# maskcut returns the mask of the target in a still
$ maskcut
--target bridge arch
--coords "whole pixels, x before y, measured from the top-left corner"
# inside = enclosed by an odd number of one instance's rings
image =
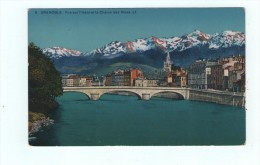
[[[185,99],[184,95],[178,92],[172,91],[160,91],[156,92],[152,94],[151,94],[150,98],[155,97],[161,94],[163,96],[165,96],[165,98],[169,98],[183,100]]]
[[[63,91],[63,93],[79,93],[83,94],[87,97],[89,98],[87,99],[91,99],[91,97],[89,93],[86,93],[82,91]]]
[[[138,97],[139,100],[143,98],[142,97],[141,94],[138,93],[131,90],[127,90],[121,89],[120,90],[116,89],[114,90],[112,90],[106,91],[102,93],[101,92],[99,97],[101,98],[104,94],[115,93],[115,94],[118,93],[120,94],[121,92],[123,96],[124,94],[125,93],[129,93],[133,95]]]

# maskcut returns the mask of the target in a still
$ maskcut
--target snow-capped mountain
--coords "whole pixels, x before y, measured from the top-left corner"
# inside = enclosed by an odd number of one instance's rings
[[[124,44],[119,41],[114,41],[112,42],[108,44],[107,44],[101,48],[96,49],[88,53],[85,53],[86,56],[90,56],[93,57],[95,55],[99,55],[110,58],[114,58],[113,57],[121,55],[123,53],[125,53],[125,48]]]
[[[196,30],[188,34],[181,36],[175,36],[167,38],[166,37],[160,38],[154,36],[147,38],[141,38],[130,41],[123,42],[121,41],[114,41],[92,51],[85,53],[81,53],[80,51],[59,47],[55,47],[43,49],[43,52],[48,56],[53,59],[56,67],[61,73],[69,73],[90,74],[94,73],[105,74],[113,70],[132,67],[139,67],[145,70],[151,71],[154,68],[162,68],[167,52],[169,52],[174,64],[185,67],[189,66],[194,61],[199,58],[212,58],[227,57],[236,54],[245,55],[245,34],[241,32],[225,31],[219,34],[217,33],[212,35],[204,33],[198,30]]]
[[[233,46],[240,46],[245,45],[245,34],[240,32],[225,31],[221,34],[217,34],[217,33],[212,36],[210,41],[209,42],[209,48],[217,49],[222,47],[223,48],[227,48]]]
[[[147,38],[140,38],[133,41],[128,41],[124,42],[118,41],[114,41],[108,44],[107,44],[100,48],[95,49],[89,52],[83,53],[79,51],[61,47],[57,47],[47,48],[43,49],[43,53],[49,57],[53,59],[58,59],[64,57],[84,56],[87,58],[91,58],[112,59],[120,56],[134,53],[137,54],[141,54],[151,50],[159,50],[165,53],[168,52],[182,52],[194,48],[205,48],[209,50],[219,50],[223,48],[228,48],[240,46],[245,46],[245,34],[241,32],[225,31],[219,34],[217,33],[212,35],[204,33],[198,30],[196,30],[190,33],[179,37],[177,36],[166,38],[158,38],[154,36]]]
[[[42,50],[45,55],[51,58],[58,59],[62,57],[80,56],[82,55],[82,52],[75,50],[70,49],[61,47],[52,47],[50,48],[45,48]]]
[[[174,64],[185,67],[191,64],[195,60],[199,58],[212,58],[227,57],[234,54],[238,54],[245,55],[245,34],[241,32],[225,31],[219,34],[214,34],[212,35],[204,33],[198,30],[182,36],[178,36],[159,38],[154,36],[147,38],[141,38],[130,41],[123,42],[121,41],[114,41],[103,46],[86,53],[81,53],[80,51],[59,47],[55,47],[43,49],[43,51],[48,57],[52,58],[57,69],[62,73],[77,73],[84,74],[101,73],[106,73],[110,70],[116,70],[120,66],[124,67],[128,66],[146,68],[146,70],[153,68],[162,68],[163,62],[165,60],[167,52],[169,52]],[[123,66],[126,62],[126,66]]]
[[[195,47],[205,46],[209,49],[213,49],[228,48],[234,46],[241,46],[245,45],[245,34],[241,32],[225,31],[220,34],[217,33],[213,35],[207,34],[197,30],[189,34],[179,37],[161,38],[153,37],[142,39],[137,39],[133,41],[126,41],[125,43],[118,41],[112,42],[100,48],[94,50],[86,54],[86,55],[94,57],[98,55],[100,57],[107,58],[111,58],[119,56],[124,54],[135,53],[141,53],[153,49],[160,49],[165,52],[179,51],[179,52]]]

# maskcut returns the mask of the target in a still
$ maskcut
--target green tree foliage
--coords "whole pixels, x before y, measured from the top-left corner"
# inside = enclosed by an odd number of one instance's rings
[[[59,73],[54,66],[53,61],[52,61],[42,53],[42,50],[33,43],[30,43],[28,47],[29,73],[28,72],[29,80],[29,110],[31,111],[38,112],[47,113],[52,109],[56,108],[58,105],[56,101],[55,102],[55,97],[62,95],[63,92],[62,87],[61,77]]]

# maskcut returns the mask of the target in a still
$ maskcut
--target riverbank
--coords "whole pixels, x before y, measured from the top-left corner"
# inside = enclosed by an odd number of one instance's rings
[[[31,101],[29,105],[28,124],[28,130],[29,140],[31,139],[30,137],[34,135],[36,133],[43,129],[43,127],[49,126],[50,125],[54,123],[54,120],[50,119],[49,115],[59,107],[59,105],[57,101],[53,99],[46,99],[43,98],[39,99],[31,99]]]
[[[32,136],[43,128],[43,127],[51,125],[54,123],[54,120],[51,119],[45,115],[41,113],[31,112],[29,110],[29,118],[28,129],[28,133],[29,137]]]
[[[210,102],[218,104],[228,105],[241,107],[245,107],[245,93],[235,92],[222,91],[214,90],[208,89],[210,90],[202,90],[194,89],[190,89],[189,92],[189,100],[193,100],[200,101]]]

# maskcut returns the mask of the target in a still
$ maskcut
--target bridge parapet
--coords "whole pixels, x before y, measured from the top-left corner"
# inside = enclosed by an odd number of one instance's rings
[[[134,93],[138,96],[138,98],[145,100],[149,100],[154,94],[164,92],[171,92],[176,93],[180,95],[185,99],[188,99],[189,97],[189,89],[187,88],[183,88],[163,87],[140,87],[122,86],[103,86],[99,87],[64,87],[64,92],[80,92],[85,94],[92,100],[99,100],[100,97],[104,94],[110,92],[122,91]]]

